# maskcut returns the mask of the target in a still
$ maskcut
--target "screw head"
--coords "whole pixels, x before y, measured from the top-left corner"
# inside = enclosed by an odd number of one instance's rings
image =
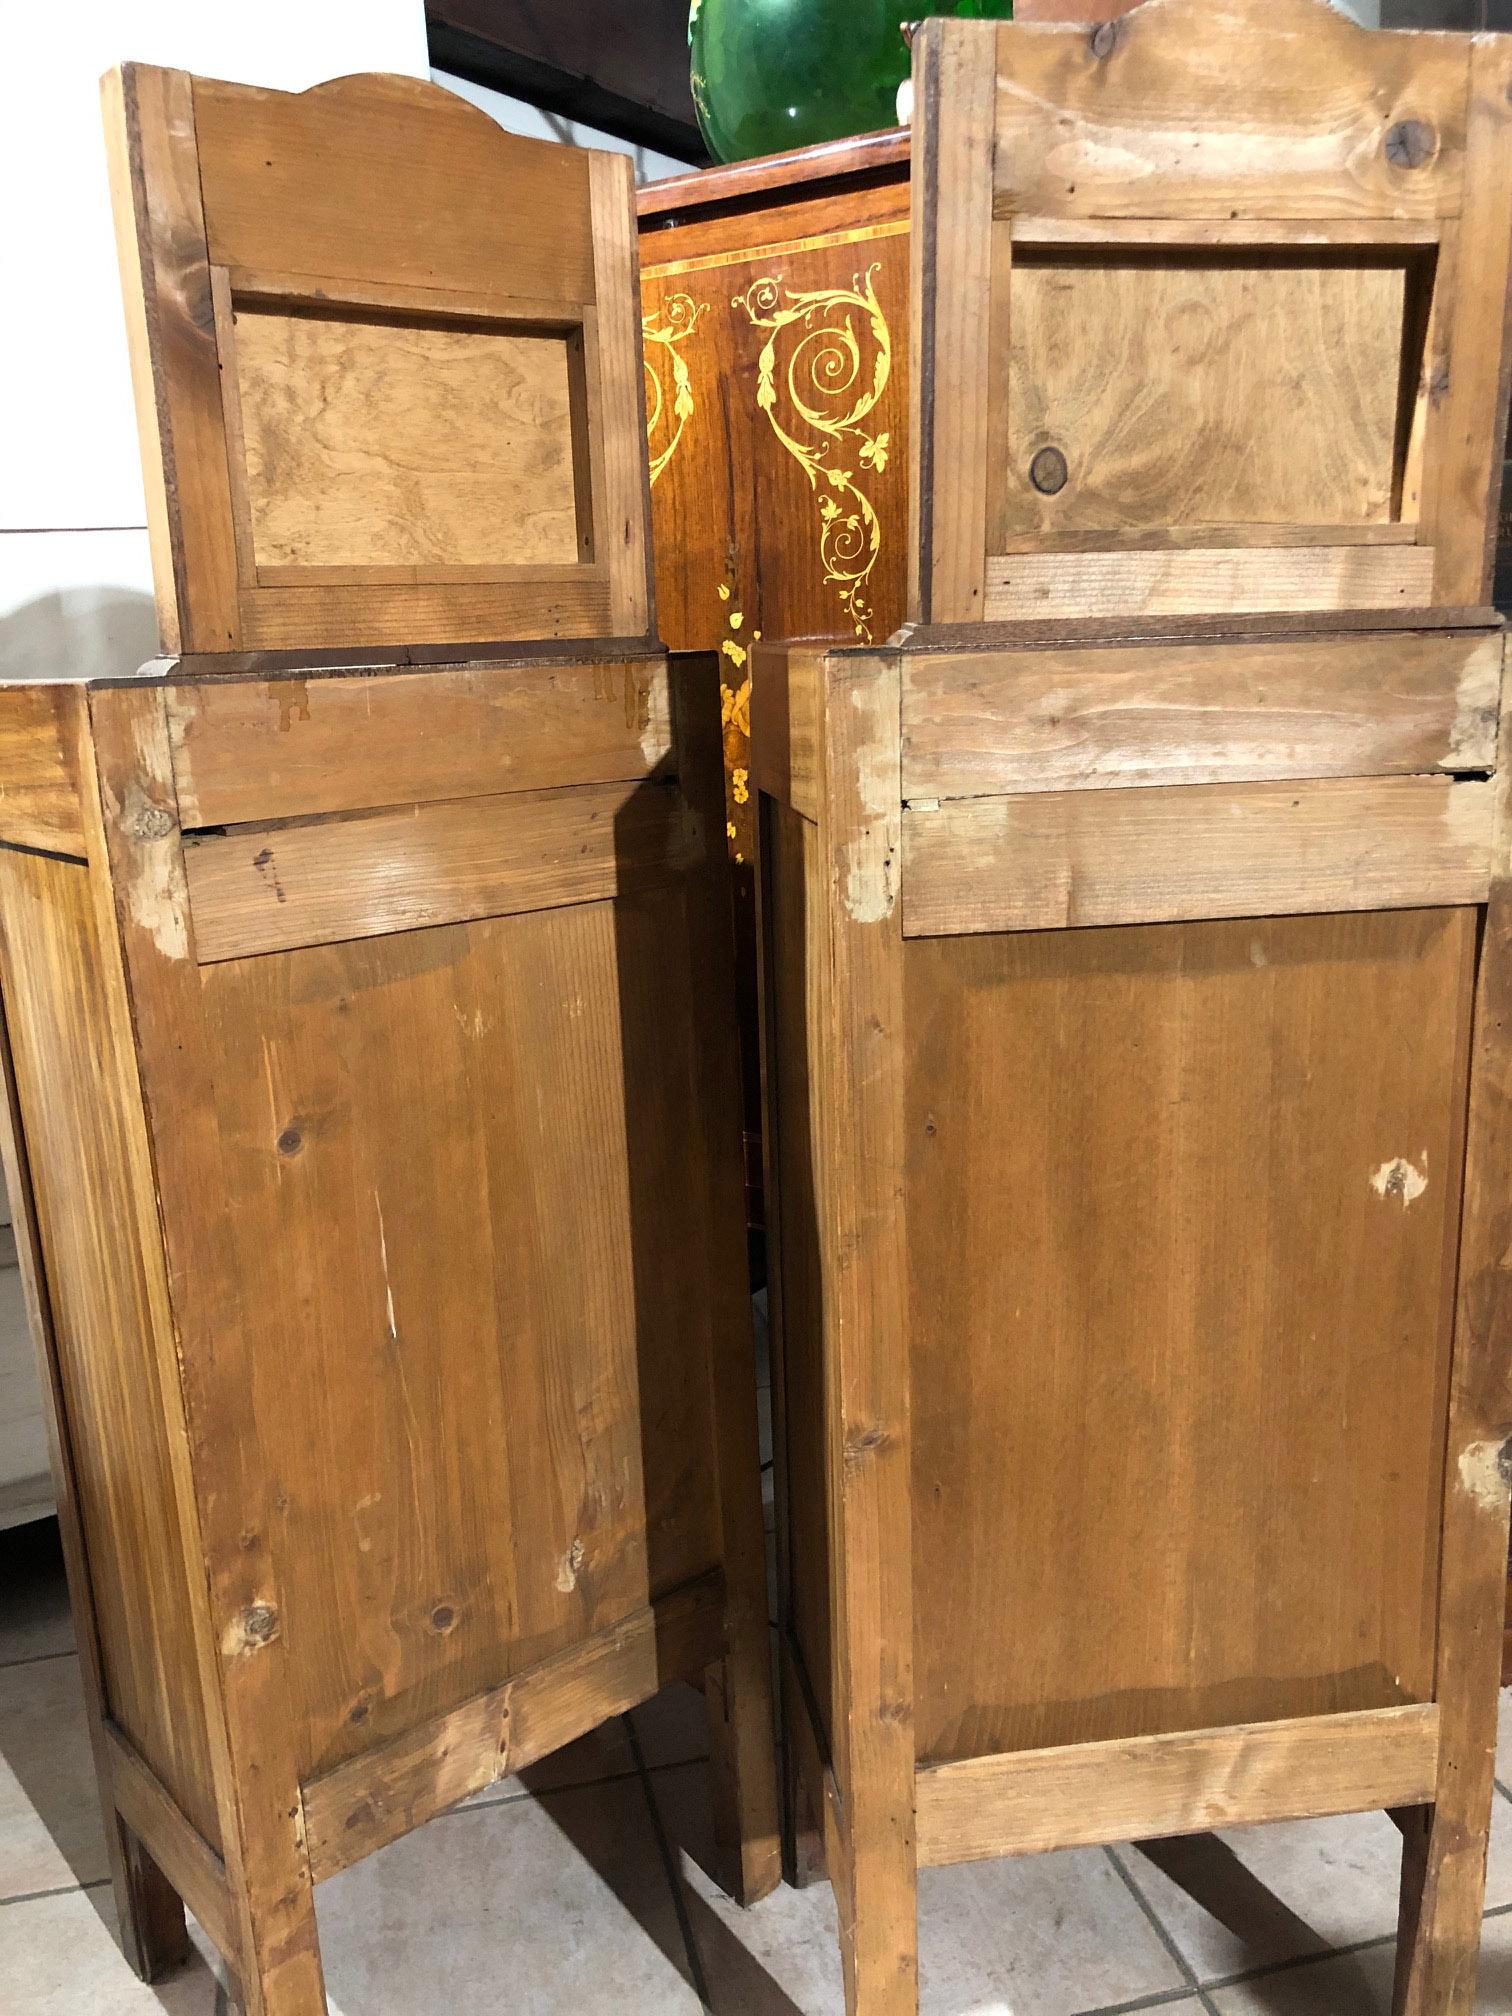
[[[1068,480],[1068,466],[1063,452],[1054,446],[1042,448],[1033,458],[1028,469],[1031,485],[1041,494],[1054,495],[1064,488]]]
[[[1387,157],[1394,166],[1409,170],[1417,169],[1432,158],[1436,148],[1436,137],[1431,127],[1418,119],[1406,119],[1395,123],[1387,132],[1384,145]]]

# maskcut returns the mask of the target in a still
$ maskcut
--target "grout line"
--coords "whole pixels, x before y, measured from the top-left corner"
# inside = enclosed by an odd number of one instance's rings
[[[0,1659],[0,1671],[27,1666],[59,1659],[76,1656],[77,1652],[76,1644],[55,1652],[26,1655],[9,1659]]]
[[[1128,2001],[1078,2012],[1078,2016],[1138,2016],[1138,2012],[1155,2011],[1178,2008],[1200,1997],[1200,1992],[1184,1985],[1180,1990],[1165,1991]]]
[[[1314,1951],[1287,1957],[1216,1979],[1206,1984],[1211,1990],[1220,1991],[1236,1985],[1244,1985],[1273,1976],[1360,1955],[1377,1948],[1397,1944],[1398,1933],[1392,1932],[1338,1946],[1326,1946]]]
[[[653,1830],[672,1895],[675,1911],[687,1954],[692,1985],[704,2011],[712,2013],[713,2007],[701,1958],[694,1935],[677,1863],[657,1804],[638,1735],[629,1714],[622,1719],[639,1775]]]
[[[56,1897],[80,1894],[110,1886],[111,1878],[107,1876],[84,1883],[62,1885],[0,1899],[0,1909],[13,1905],[20,1905]]]
[[[1494,1781],[1495,1790],[1504,1798],[1512,1802],[1512,1791],[1498,1776]]]
[[[1152,1905],[1112,1847],[1107,1846],[1104,1852],[1143,1914],[1208,2016],[1219,2016],[1193,1969]]]

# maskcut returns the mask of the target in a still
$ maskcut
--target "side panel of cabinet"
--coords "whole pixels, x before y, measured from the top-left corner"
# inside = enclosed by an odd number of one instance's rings
[[[161,1389],[153,1339],[154,1315],[139,1238],[123,1084],[136,1082],[129,1031],[108,978],[88,868],[82,862],[0,849],[3,980],[19,1107],[29,1157],[58,1365],[100,1646],[106,1709],[207,1841],[219,1845],[220,1834],[190,1604],[190,1563],[174,1497],[168,1442],[169,1398]]]

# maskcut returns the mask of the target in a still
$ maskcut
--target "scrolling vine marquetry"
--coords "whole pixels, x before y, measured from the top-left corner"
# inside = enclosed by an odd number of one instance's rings
[[[882,525],[874,505],[844,461],[853,457],[862,469],[883,473],[891,451],[891,430],[869,431],[866,425],[885,394],[891,373],[893,339],[874,286],[879,267],[875,262],[847,288],[796,290],[784,287],[780,276],[762,276],[734,299],[756,328],[770,332],[759,357],[756,402],[783,446],[803,470],[818,499],[821,522],[819,549],[824,579],[835,587],[858,641],[873,642],[873,609],[865,592],[882,550]],[[788,331],[800,332],[786,357],[779,387],[779,342]],[[870,375],[865,371],[858,317],[872,352]]]
[[[695,301],[685,292],[667,297],[660,314],[646,313],[642,316],[645,376],[647,383],[647,438],[650,455],[650,482],[654,486],[678,448],[686,425],[696,412],[689,368],[680,346],[692,336],[701,317],[709,312],[709,304]],[[663,382],[663,369],[669,374],[670,383]]]

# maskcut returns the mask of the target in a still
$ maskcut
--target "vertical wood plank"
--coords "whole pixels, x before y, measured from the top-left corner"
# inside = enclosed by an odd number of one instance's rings
[[[691,870],[687,898],[690,967],[705,987],[697,1023],[700,1124],[707,1138],[710,1182],[707,1292],[711,1303],[710,1430],[714,1451],[725,1580],[725,1656],[709,1673],[707,1686],[717,1835],[725,1866],[720,1873],[729,1893],[747,1905],[772,1891],[781,1875],[757,1421],[754,1341],[745,1245],[743,1160],[738,1128],[740,1108],[738,1036],[732,987],[734,947],[727,850],[712,836],[701,863]],[[676,755],[683,792],[707,836],[720,834],[725,810],[718,660],[713,653],[681,655],[670,660]]]
[[[980,620],[984,614],[988,476],[985,427],[990,395],[994,297],[1006,302],[1006,278],[994,273],[994,261],[1010,257],[1010,234],[993,232],[993,167],[998,25],[931,19],[922,25],[915,43],[914,167],[912,185],[911,438],[914,445],[910,483],[909,618],[926,624]]]
[[[191,77],[185,72],[129,63],[106,74],[102,94],[116,232],[147,498],[157,611],[165,650],[202,651],[237,648],[241,640],[230,489],[205,222],[201,199]]]
[[[1436,1694],[1442,1716],[1436,1801],[1406,1819],[1395,2003],[1396,2016],[1471,2016],[1474,2005],[1494,1782],[1509,1516],[1508,1438],[1512,1433],[1512,1197],[1505,1178],[1512,1154],[1512,730],[1504,672],[1494,879],[1483,932],[1474,1021],[1445,1484]]]
[[[912,2016],[917,2006],[917,1920],[915,1863],[910,1385],[905,1315],[903,961],[899,875],[901,836],[901,657],[848,653],[825,661],[823,851],[829,954],[819,1055],[813,1060],[815,1106],[834,1118],[820,1138],[820,1239],[824,1257],[824,1334],[832,1530],[831,1607],[835,1694],[833,1760],[842,1795],[849,1853],[835,1883],[850,2016]]]
[[[1447,391],[1437,424],[1443,439],[1429,447],[1437,488],[1433,519],[1435,547],[1434,603],[1469,606],[1489,599],[1512,358],[1508,319],[1512,260],[1512,36],[1478,35],[1472,39],[1463,209],[1456,235]]]
[[[9,1028],[0,1008],[0,1156],[11,1206],[19,1267],[44,1404],[50,1458],[91,1751],[102,1802],[109,1871],[123,1949],[130,1965],[142,1980],[149,1983],[188,1955],[188,1939],[182,1903],[161,1871],[112,1806],[110,1756],[104,1732],[106,1701],[94,1600],[32,1184],[16,1087]]]
[[[604,494],[594,499],[595,559],[608,564],[610,584],[610,631],[622,637],[648,635],[654,630],[650,538],[650,484],[646,440],[645,382],[638,315],[639,277],[633,174],[628,156],[597,150],[589,155],[598,343],[598,397]]]
[[[225,1761],[219,1773],[225,1859],[242,1948],[240,1970],[246,2016],[325,2016],[326,2007],[299,1783],[293,1755],[277,1567],[269,1549],[271,1466],[244,1427],[254,1417],[234,1293],[211,1201],[228,1195],[207,1061],[200,976],[194,960],[164,694],[158,687],[98,690],[91,698],[101,817],[109,860],[163,1224],[168,1228],[166,1259],[185,1405],[187,1460],[193,1475],[213,1645],[211,1721],[220,1720]]]

